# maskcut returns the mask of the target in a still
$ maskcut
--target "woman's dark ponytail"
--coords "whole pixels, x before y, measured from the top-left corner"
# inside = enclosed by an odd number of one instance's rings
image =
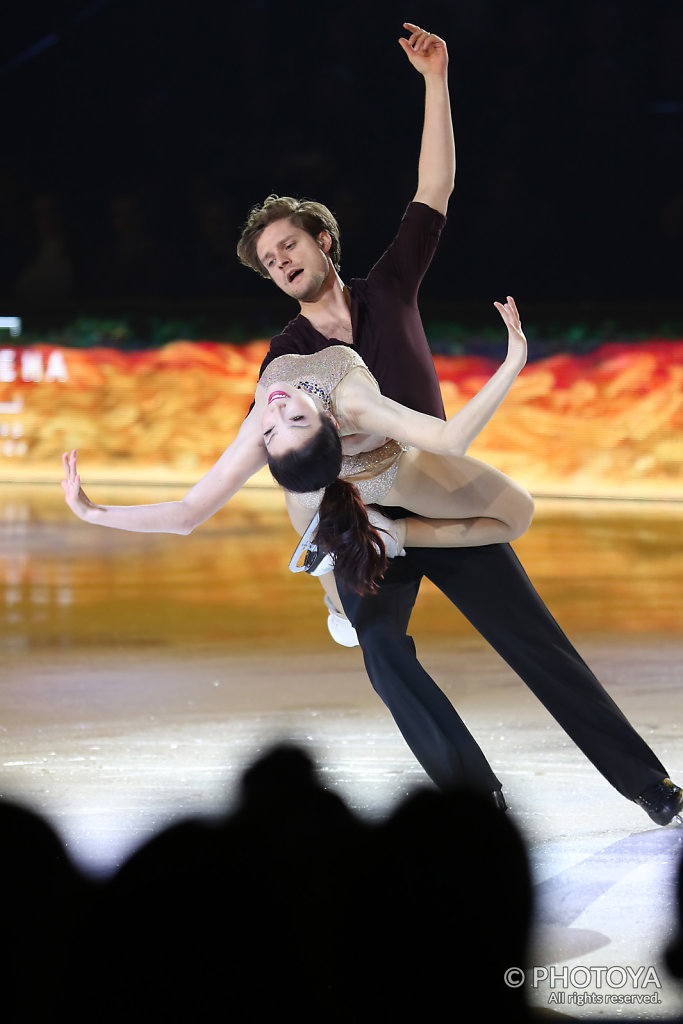
[[[319,548],[334,555],[335,562],[334,575],[342,585],[360,594],[374,594],[388,564],[385,547],[379,532],[370,524],[366,509],[353,485],[339,478],[326,488],[319,510],[320,521],[314,539]]]
[[[320,428],[306,445],[279,456],[268,455],[268,464],[274,479],[287,490],[296,493],[305,493],[325,489],[319,511],[320,523],[314,539],[319,547],[335,557],[335,576],[347,588],[361,594],[373,594],[378,588],[378,584],[387,567],[385,546],[378,531],[370,523],[366,509],[354,486],[338,477],[342,463],[341,439],[330,415],[323,415]]]

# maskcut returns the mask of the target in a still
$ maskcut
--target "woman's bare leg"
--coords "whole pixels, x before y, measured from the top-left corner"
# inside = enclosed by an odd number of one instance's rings
[[[402,455],[395,482],[382,504],[401,506],[413,512],[417,518],[406,519],[406,546],[426,547],[477,546],[511,541],[522,535],[531,523],[534,505],[529,493],[500,471],[468,456],[445,457],[412,449]]]

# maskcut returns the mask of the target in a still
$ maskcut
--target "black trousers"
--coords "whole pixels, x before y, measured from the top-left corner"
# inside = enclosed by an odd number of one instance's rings
[[[422,576],[430,578],[527,685],[596,768],[622,794],[631,800],[668,773],[632,726],[569,641],[533,587],[515,553],[507,543],[480,547],[439,549],[408,548],[405,556],[393,559],[378,594],[365,598],[340,587],[340,596],[347,615],[356,628],[369,678],[420,764],[438,787],[447,788],[462,784],[489,791],[502,787],[483,753],[446,696],[419,663],[412,638],[406,634]]]

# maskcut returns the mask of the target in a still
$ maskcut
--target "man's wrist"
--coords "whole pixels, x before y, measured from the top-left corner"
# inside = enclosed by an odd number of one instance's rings
[[[426,85],[442,86],[447,88],[448,82],[448,70],[446,68],[441,71],[424,72],[423,76]]]

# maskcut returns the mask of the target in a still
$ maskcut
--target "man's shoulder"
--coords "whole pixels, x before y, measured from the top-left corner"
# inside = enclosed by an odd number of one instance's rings
[[[351,285],[357,296],[377,288],[393,287],[399,289],[406,287],[410,289],[419,284],[435,253],[441,234],[446,223],[446,217],[438,211],[420,202],[412,201],[406,208],[393,238],[383,253],[370,270],[366,277],[353,279]]]
[[[446,224],[446,215],[421,202],[411,201],[405,210],[392,244],[394,246],[412,247],[425,245],[429,247],[436,245]]]
[[[447,219],[446,215],[424,203],[419,201],[411,201],[408,205],[404,213],[402,221],[414,219],[438,226],[443,227]]]

